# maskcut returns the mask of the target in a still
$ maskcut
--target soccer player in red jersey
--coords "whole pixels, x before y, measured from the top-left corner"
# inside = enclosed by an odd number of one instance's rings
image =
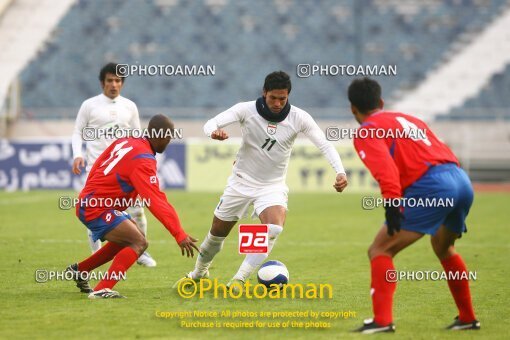
[[[121,138],[114,142],[101,154],[92,167],[84,187],[79,196],[80,204],[76,206],[76,212],[78,217],[92,233],[94,240],[100,239],[109,241],[91,256],[83,261],[69,266],[66,270],[73,272],[77,286],[83,292],[89,293],[89,299],[124,297],[111,289],[138,258],[148,248],[148,242],[131,217],[124,211],[139,194],[143,202],[147,202],[150,211],[174,237],[182,251],[182,256],[186,252],[188,257],[193,257],[196,239],[186,234],[182,228],[176,211],[167,201],[166,195],[160,190],[156,169],[155,153],[163,153],[170,141],[174,125],[165,115],[155,115],[149,122],[147,138]],[[114,259],[105,278],[92,290],[88,283],[87,274],[92,270]],[[98,204],[98,202],[114,202],[112,206]]]
[[[354,139],[354,146],[361,159],[379,184],[384,203],[386,221],[377,234],[368,251],[371,267],[371,290],[374,318],[367,320],[357,331],[363,333],[391,332],[395,330],[392,313],[393,297],[396,287],[397,276],[393,262],[394,256],[426,234],[431,235],[432,248],[443,266],[451,293],[457,306],[459,315],[448,329],[454,330],[471,329],[479,329],[480,325],[475,316],[472,305],[466,266],[462,258],[455,250],[454,243],[466,230],[465,220],[473,200],[473,191],[471,183],[467,175],[459,166],[459,162],[450,149],[435,136],[424,122],[412,116],[398,112],[383,111],[384,102],[381,97],[381,88],[377,81],[367,78],[353,80],[349,87],[348,95],[354,117],[361,125]],[[421,204],[406,204],[406,202],[424,202],[426,200],[433,202],[425,206]]]

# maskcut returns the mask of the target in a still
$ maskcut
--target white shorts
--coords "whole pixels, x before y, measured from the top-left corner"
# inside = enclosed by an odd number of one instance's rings
[[[232,175],[228,181],[227,185],[213,214],[222,221],[237,221],[246,216],[250,205],[253,204],[254,209],[252,214],[252,218],[259,216],[262,211],[267,208],[273,206],[282,206],[287,210],[288,194],[288,188],[285,184],[281,184],[262,187],[254,187],[238,181]]]

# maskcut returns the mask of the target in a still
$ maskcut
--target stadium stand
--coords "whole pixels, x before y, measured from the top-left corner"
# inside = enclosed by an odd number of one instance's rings
[[[387,107],[396,107],[406,100],[418,108],[408,111],[420,115],[432,100],[435,112],[426,117],[434,131],[450,145],[474,180],[491,181],[510,181],[510,95],[510,66],[505,59],[499,59],[497,68],[469,70],[470,78],[454,73],[461,80],[476,79],[475,91],[450,91],[446,82],[427,83],[434,74],[439,80],[452,78],[440,76],[443,69],[451,70],[450,64],[460,59],[466,66],[453,68],[459,72],[477,58],[486,60],[482,52],[463,58],[461,52],[480,43],[480,37],[509,13],[509,0],[341,0],[299,1],[282,0],[250,1],[207,0],[197,1],[167,0],[142,1],[134,0],[87,0],[59,2],[44,0],[39,7],[63,6],[50,13],[67,13],[45,30],[47,39],[29,40],[33,53],[21,56],[18,52],[13,58],[28,65],[19,76],[13,97],[22,98],[22,110],[18,120],[5,133],[0,124],[0,137],[23,138],[38,136],[67,138],[72,130],[77,111],[83,100],[100,93],[97,75],[100,66],[110,61],[132,64],[216,65],[216,75],[207,77],[129,77],[122,94],[135,101],[144,120],[156,113],[169,113],[186,132],[186,137],[203,137],[202,122],[232,103],[253,99],[259,95],[264,76],[277,68],[293,74],[292,103],[308,110],[319,122],[321,128],[353,122],[345,92],[352,76],[326,76],[296,77],[297,64],[324,65],[352,64],[357,65],[398,65],[398,76],[377,77],[384,90]],[[415,103],[412,96],[426,85],[441,94],[445,109],[434,97],[416,96],[420,100]],[[22,8],[26,0],[11,1],[0,0],[0,5],[9,2],[5,9]],[[13,11],[19,22],[24,23],[24,13]],[[485,71],[482,82],[473,71]],[[232,128],[231,137],[239,137],[239,131]],[[25,6],[24,11],[35,11],[38,7]],[[458,97],[453,102],[447,97],[455,92]],[[10,46],[1,42],[3,32],[0,26],[0,46]],[[74,4],[68,11],[61,3]],[[0,67],[10,68],[10,63],[0,63]],[[508,36],[503,27],[501,40]],[[489,49],[491,40],[482,43]],[[0,80],[7,84],[11,81],[4,77]]]
[[[18,87],[16,83],[17,76],[34,56],[41,45],[48,37],[52,30],[73,3],[69,0],[61,1],[42,0],[36,2],[27,0],[9,1],[1,0],[0,5],[0,46],[3,46],[0,50],[0,86],[0,137],[4,134],[6,120],[19,111],[16,107],[12,108],[7,106],[16,102],[15,96],[18,95]]]
[[[501,72],[494,75],[486,86],[474,97],[466,101],[462,107],[456,108],[450,112],[449,117],[457,119],[464,119],[468,118],[475,119],[500,118],[508,117],[510,112],[510,98],[509,94],[510,84],[510,65],[506,65],[508,66]]]
[[[211,77],[180,77],[178,81],[171,77],[154,77],[149,81],[140,77],[131,77],[124,94],[145,108],[170,107],[196,107],[200,110],[183,113],[181,118],[204,118],[207,108],[221,107],[233,102],[255,98],[265,74],[275,69],[283,69],[295,75],[296,64],[382,64],[398,64],[398,77],[379,77],[388,98],[397,97],[400,91],[413,89],[439,64],[461,37],[478,33],[508,5],[506,0],[397,1],[393,0],[336,1],[332,0],[295,2],[280,0],[269,2],[209,0],[199,1],[158,0],[153,2],[132,0],[107,2],[93,0],[76,2],[55,30],[51,39],[22,74],[23,102],[27,115],[39,118],[73,118],[76,108],[82,100],[97,93],[96,72],[99,65],[111,60],[126,63],[155,64],[216,64],[216,75]],[[317,113],[319,118],[337,118],[339,113],[326,108],[349,106],[343,95],[349,82],[349,77],[315,77],[295,79],[293,102],[299,106],[325,109]],[[295,47],[290,51],[286,48],[291,41]],[[146,110],[141,113],[148,117],[152,110]]]
[[[453,46],[453,51],[449,53],[449,58],[443,62],[435,69],[431,70],[425,80],[414,90],[404,95],[401,101],[397,102],[394,107],[397,111],[410,112],[420,112],[424,117],[435,116],[447,113],[453,109],[462,105],[468,99],[476,95],[486,86],[493,75],[502,72],[510,62],[510,54],[504,52],[510,50],[510,41],[507,28],[510,27],[510,9],[506,9],[492,22],[488,23],[485,29],[481,32],[464,40],[468,40],[460,47]],[[470,117],[474,111],[470,107],[465,116]]]

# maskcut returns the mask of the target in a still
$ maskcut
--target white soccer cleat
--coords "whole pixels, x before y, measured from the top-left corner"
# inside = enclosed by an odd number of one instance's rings
[[[242,293],[244,289],[245,286],[245,282],[242,280],[234,278],[233,278],[227,283],[226,287],[236,295],[238,295]]]
[[[181,283],[182,282],[188,280],[200,281],[200,279],[205,279],[209,278],[209,271],[207,270],[204,274],[204,275],[199,278],[196,278],[196,279],[192,277],[192,272],[185,274],[185,276],[176,281],[172,287],[172,289],[177,289]]]
[[[126,297],[121,295],[117,292],[107,288],[96,291],[95,291],[89,294],[88,297],[90,299],[103,299],[120,298],[124,298]]]
[[[156,261],[154,260],[148,252],[145,252],[138,258],[137,263],[140,265],[147,267],[156,267],[157,265]]]

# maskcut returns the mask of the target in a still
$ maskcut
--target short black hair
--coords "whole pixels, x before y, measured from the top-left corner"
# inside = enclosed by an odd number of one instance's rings
[[[99,79],[102,84],[104,82],[106,78],[106,74],[110,73],[111,74],[117,75],[117,70],[118,64],[116,63],[110,62],[102,67],[99,74]],[[120,77],[123,84],[125,77]]]
[[[157,131],[159,130],[174,130],[174,123],[165,115],[161,114],[157,114],[153,116],[152,116],[148,124],[148,129],[151,136],[159,136],[157,135],[162,133]]]
[[[374,109],[378,108],[380,102],[381,96],[381,87],[378,82],[374,80],[367,77],[359,78],[352,81],[348,89],[348,98],[351,104],[355,106],[362,114],[366,113]]]
[[[288,74],[282,71],[276,71],[267,75],[264,82],[263,90],[267,92],[277,89],[287,89],[289,94],[290,94],[292,86],[291,87],[291,82],[290,78]]]

